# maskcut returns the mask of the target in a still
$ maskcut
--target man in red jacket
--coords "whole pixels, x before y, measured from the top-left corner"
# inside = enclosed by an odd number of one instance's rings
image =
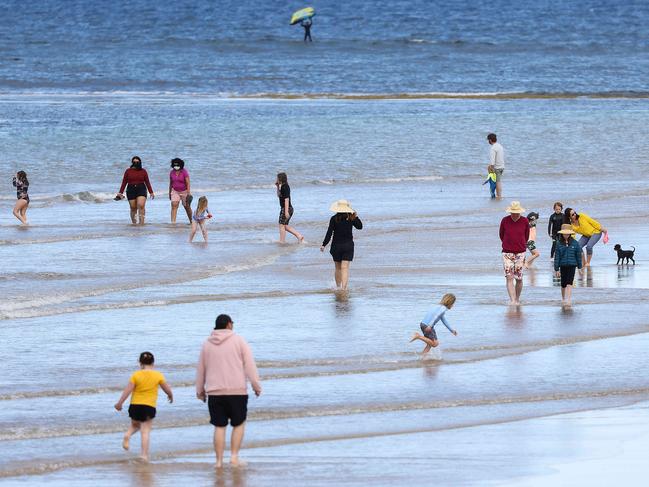
[[[215,426],[214,437],[214,446],[216,454],[216,468],[222,468],[227,423],[232,426],[231,443],[231,466],[239,466],[240,462],[238,457],[244,434],[248,400],[247,383],[250,382],[256,395],[260,395],[262,391],[257,369],[251,350],[246,341],[232,331],[233,323],[229,315],[221,314],[216,319],[214,330],[209,338],[205,341],[201,350],[196,376],[196,395],[199,400],[208,402],[211,424]]]
[[[507,288],[510,299],[510,305],[516,305],[520,304],[520,297],[523,286],[523,270],[525,263],[526,247],[529,237],[529,224],[528,219],[520,215],[525,212],[518,201],[513,201],[510,206],[505,210],[510,214],[503,218],[500,225],[500,237],[502,244],[502,251],[504,270],[507,284]]]

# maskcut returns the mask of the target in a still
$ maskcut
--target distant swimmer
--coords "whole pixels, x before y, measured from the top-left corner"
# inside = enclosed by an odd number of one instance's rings
[[[13,185],[16,189],[17,195],[17,201],[13,210],[13,214],[23,225],[27,225],[26,213],[30,200],[28,194],[29,182],[26,173],[23,171],[18,171],[13,179]]]
[[[423,358],[432,348],[438,347],[439,342],[434,327],[440,320],[444,325],[453,335],[457,336],[457,331],[452,328],[445,319],[445,313],[452,308],[456,300],[456,296],[447,292],[442,298],[439,304],[428,312],[420,324],[420,329],[423,334],[415,333],[410,341],[422,340],[426,345],[421,354]]]
[[[304,42],[308,42],[306,41],[312,42],[311,31],[312,21],[313,20],[309,18],[301,21],[300,24],[304,29]]]

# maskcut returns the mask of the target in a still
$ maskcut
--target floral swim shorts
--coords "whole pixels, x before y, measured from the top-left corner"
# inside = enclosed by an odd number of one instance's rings
[[[525,253],[502,253],[505,278],[512,278],[519,281],[523,279],[523,270],[525,262]]]

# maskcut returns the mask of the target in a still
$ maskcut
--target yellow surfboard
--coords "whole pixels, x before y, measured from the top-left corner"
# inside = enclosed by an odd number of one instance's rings
[[[293,13],[291,18],[290,25],[293,25],[304,20],[312,18],[315,14],[315,10],[311,7],[307,7],[297,11]]]

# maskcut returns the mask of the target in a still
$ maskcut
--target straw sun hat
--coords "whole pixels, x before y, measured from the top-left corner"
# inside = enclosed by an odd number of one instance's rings
[[[571,225],[569,224],[562,224],[561,229],[561,230],[557,232],[560,234],[570,234],[574,235],[576,232],[573,230]]]
[[[355,211],[347,200],[338,200],[330,206],[330,211],[337,213],[355,213]]]
[[[506,212],[509,213],[514,213],[521,214],[525,212],[526,211],[525,209],[521,207],[520,202],[516,201],[512,201],[509,207],[506,208]]]

